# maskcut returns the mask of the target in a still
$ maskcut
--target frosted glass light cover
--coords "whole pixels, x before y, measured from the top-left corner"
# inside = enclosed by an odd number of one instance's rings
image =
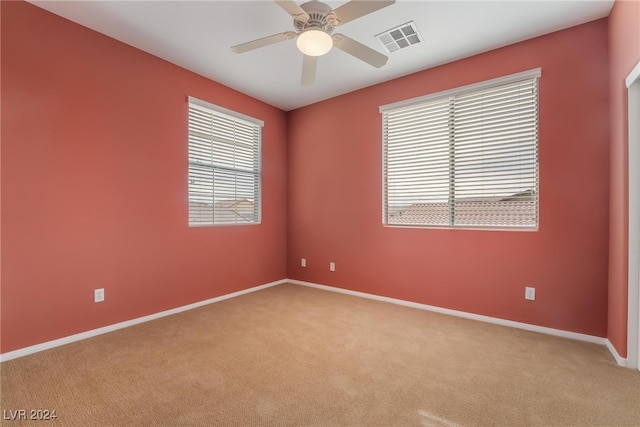
[[[333,40],[329,34],[321,30],[311,29],[304,32],[298,36],[296,43],[299,50],[304,54],[310,56],[320,56],[329,52],[333,45]]]

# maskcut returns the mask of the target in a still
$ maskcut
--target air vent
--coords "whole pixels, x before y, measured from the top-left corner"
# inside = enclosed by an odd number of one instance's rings
[[[413,21],[411,21],[376,35],[375,37],[380,41],[389,54],[399,50],[421,42],[422,40]]]

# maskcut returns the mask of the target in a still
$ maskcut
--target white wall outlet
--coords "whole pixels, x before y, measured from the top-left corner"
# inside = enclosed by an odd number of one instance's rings
[[[306,267],[307,263],[305,258],[301,258],[301,267]]]
[[[334,262],[330,262],[330,266],[329,267],[330,271],[335,271],[335,264]]]
[[[101,289],[95,289],[94,292],[94,301],[95,303],[104,301],[105,297],[104,289],[103,288]]]
[[[528,300],[535,300],[535,288],[531,287],[525,287],[525,299]]]

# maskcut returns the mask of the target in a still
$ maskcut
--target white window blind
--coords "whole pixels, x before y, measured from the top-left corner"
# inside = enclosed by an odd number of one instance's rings
[[[188,194],[189,200],[189,226],[212,225],[253,224],[261,223],[261,138],[262,122],[189,97],[188,133],[189,149]]]
[[[539,70],[528,72],[381,108],[383,124],[383,204],[383,222],[387,225],[480,228],[538,228],[538,93],[537,86]]]

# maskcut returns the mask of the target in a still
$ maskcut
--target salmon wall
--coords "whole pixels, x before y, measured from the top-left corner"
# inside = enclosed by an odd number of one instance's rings
[[[628,100],[625,79],[640,60],[640,1],[616,1],[609,16],[610,87],[610,121],[611,125],[610,136],[610,230],[608,314],[608,338],[622,358],[627,356],[628,289],[628,120]]]
[[[29,4],[3,1],[1,5],[2,114],[1,119],[1,353],[14,350],[273,281],[286,277],[286,114],[282,111]],[[263,216],[262,225],[223,227],[188,228],[187,208],[187,99],[189,95],[263,120]],[[93,289],[105,288],[105,302],[93,303]]]
[[[288,270],[290,278],[585,334],[604,337],[607,333],[609,130],[609,87],[607,20],[603,19],[437,67],[289,112],[289,140],[288,183],[289,199]],[[540,217],[538,232],[528,232],[382,227],[382,150],[379,106],[539,67],[543,70],[539,89]],[[524,300],[524,286],[536,287],[535,302]],[[336,272],[329,271],[329,262],[336,262]],[[302,257],[308,261],[305,269],[299,264]]]

